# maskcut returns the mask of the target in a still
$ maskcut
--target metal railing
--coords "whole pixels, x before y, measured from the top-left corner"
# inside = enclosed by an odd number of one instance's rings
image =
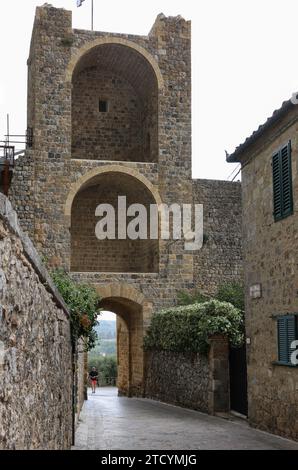
[[[97,380],[97,385],[100,387],[116,387],[117,383],[117,377],[99,377]]]
[[[13,172],[12,168],[14,167],[15,157],[15,146],[5,145],[0,146],[0,191],[4,193],[8,197],[9,188],[11,183]]]
[[[6,145],[0,145],[0,164],[4,166],[5,165],[9,165],[7,166],[12,167],[14,166],[15,156],[15,148],[14,146]]]
[[[32,127],[28,127],[25,134],[15,135],[17,134],[9,134],[9,133],[4,136],[5,140],[0,142],[2,143],[6,146],[10,146],[10,144],[18,145],[19,144],[26,145],[26,148],[32,148],[34,143],[34,138],[33,129]]]

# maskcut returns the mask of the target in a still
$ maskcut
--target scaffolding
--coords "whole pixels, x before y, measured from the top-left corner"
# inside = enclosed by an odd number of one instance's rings
[[[28,127],[25,134],[19,135],[11,135],[9,129],[9,115],[7,115],[7,134],[4,136],[5,140],[0,141],[0,190],[6,195],[8,195],[9,188],[10,186],[13,173],[13,169],[15,165],[16,156],[17,157],[25,152],[25,149],[29,149],[33,147],[33,127]],[[26,148],[22,150],[16,151],[16,145],[23,147]]]

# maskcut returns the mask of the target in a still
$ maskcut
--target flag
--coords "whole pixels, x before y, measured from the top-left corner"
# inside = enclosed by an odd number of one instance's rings
[[[77,7],[81,7],[83,3],[85,0],[77,0]]]

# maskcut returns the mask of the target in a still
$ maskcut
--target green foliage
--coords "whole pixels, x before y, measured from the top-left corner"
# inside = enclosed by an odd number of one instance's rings
[[[198,290],[193,292],[186,291],[182,291],[178,293],[178,305],[181,306],[190,305],[196,303],[202,303],[207,301],[211,299],[207,295],[202,293]]]
[[[244,312],[245,308],[244,303],[244,287],[241,283],[233,282],[231,283],[227,283],[220,286],[215,296],[218,300],[230,303],[243,312]]]
[[[213,298],[221,301],[230,303],[243,312],[244,312],[244,288],[242,284],[235,282],[227,283],[220,286],[217,291]],[[198,290],[196,290],[191,292],[187,291],[183,291],[178,293],[178,305],[191,305],[195,303],[202,303],[212,299],[209,295],[205,294]]]
[[[89,354],[89,358],[88,365],[90,371],[92,367],[96,367],[99,374],[99,381],[102,386],[107,385],[116,385],[117,373],[117,361],[115,356],[101,357],[103,356],[94,357]]]
[[[70,312],[71,318],[71,327],[73,340],[83,337],[85,341],[86,350],[90,350],[94,347],[97,337],[94,327],[98,324],[97,319],[99,312],[99,306],[100,298],[94,288],[87,285],[74,282],[64,270],[59,269],[52,272],[52,277],[55,284],[66,304]]]
[[[66,47],[71,47],[73,45],[74,41],[74,40],[73,36],[69,36],[62,38],[60,44],[61,46]]]
[[[232,304],[215,300],[211,300],[203,303],[198,303],[187,306],[173,307],[154,314],[144,342],[145,350],[161,350],[179,352],[196,352],[207,353],[209,345],[208,339],[210,335],[219,334],[224,334],[229,338],[231,345],[237,347],[243,343],[243,316],[240,310],[236,309]]]

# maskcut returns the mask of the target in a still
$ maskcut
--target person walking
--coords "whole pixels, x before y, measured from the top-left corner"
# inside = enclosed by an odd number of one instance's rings
[[[98,373],[95,367],[92,367],[92,369],[90,373],[89,372],[89,376],[91,383],[92,393],[96,393],[96,389],[98,377]]]

